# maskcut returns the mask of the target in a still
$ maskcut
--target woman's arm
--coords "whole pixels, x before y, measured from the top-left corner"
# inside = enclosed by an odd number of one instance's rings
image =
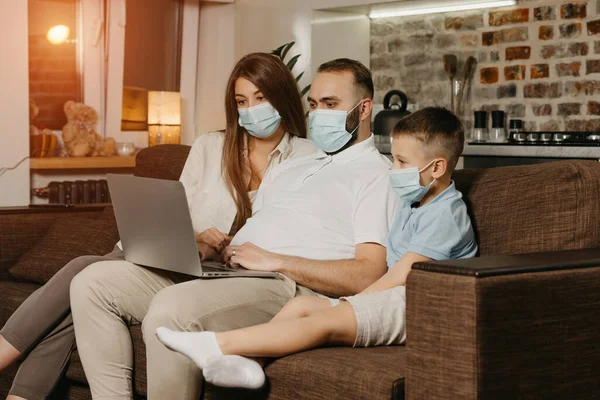
[[[375,282],[360,293],[360,294],[364,294],[382,291],[398,286],[402,286],[406,284],[407,277],[414,263],[419,262],[426,262],[431,260],[430,258],[411,252],[407,252],[388,272]]]

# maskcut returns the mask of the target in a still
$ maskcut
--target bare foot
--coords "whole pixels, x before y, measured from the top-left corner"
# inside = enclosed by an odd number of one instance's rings
[[[8,400],[28,400],[21,397],[12,395],[10,395],[5,399]]]
[[[21,353],[9,343],[0,335],[0,372],[12,364],[20,357],[21,357]],[[7,400],[17,400],[21,398],[13,397],[15,398],[8,397]]]

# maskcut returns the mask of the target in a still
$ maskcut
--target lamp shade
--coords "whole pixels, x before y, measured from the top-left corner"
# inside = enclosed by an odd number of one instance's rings
[[[181,100],[179,92],[151,91],[148,94],[148,124],[149,146],[153,146],[163,144],[176,144],[180,143],[181,107]]]
[[[179,92],[155,91],[148,91],[148,125],[181,125],[181,100]]]

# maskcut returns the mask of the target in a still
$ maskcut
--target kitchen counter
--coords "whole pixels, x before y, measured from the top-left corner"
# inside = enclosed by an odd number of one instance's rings
[[[600,160],[600,146],[586,146],[568,145],[564,146],[558,145],[544,145],[512,144],[465,144],[463,154],[464,157],[474,156],[503,157],[520,157],[553,158],[575,158],[579,159],[586,158]]]

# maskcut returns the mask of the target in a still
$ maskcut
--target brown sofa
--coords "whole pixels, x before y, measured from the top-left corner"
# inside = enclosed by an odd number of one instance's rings
[[[596,372],[600,363],[600,177],[600,162],[565,161],[531,166],[456,171],[455,180],[468,205],[479,240],[481,257],[469,260],[416,264],[407,284],[407,346],[364,349],[334,348],[313,350],[276,360],[267,367],[268,386],[255,392],[207,387],[202,396],[207,399],[227,398],[316,399],[428,399],[600,399],[600,378]],[[48,235],[56,235],[57,226],[74,219],[80,222],[102,220],[115,224],[110,209],[87,208],[78,209],[26,210],[0,210],[0,326],[36,287],[34,275],[48,275],[43,262],[27,264],[31,250],[44,245],[65,253],[65,244],[49,242]],[[136,175],[177,180],[189,147],[169,145],[143,150],[137,157]],[[74,352],[65,378],[56,392],[55,398],[86,399],[90,397],[78,355]],[[145,351],[139,327],[131,327],[135,345],[135,389],[142,397],[145,393]],[[6,396],[15,369],[0,374],[0,396]],[[117,240],[116,233],[109,233],[93,251],[108,251]],[[8,272],[20,261],[21,273]]]

